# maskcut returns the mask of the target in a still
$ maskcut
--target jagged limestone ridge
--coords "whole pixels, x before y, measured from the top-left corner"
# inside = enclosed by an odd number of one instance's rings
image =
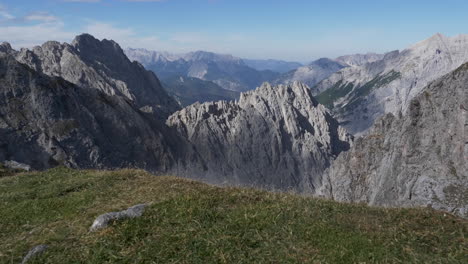
[[[320,181],[322,172],[340,152],[349,148],[351,139],[344,129],[340,127],[323,105],[317,103],[307,86],[296,82],[290,85],[271,86],[268,82],[253,91],[242,93],[238,102],[227,102],[223,101],[192,105],[177,112],[169,117],[167,124],[177,129],[194,147],[203,159],[203,171],[198,171],[192,168],[189,161],[186,167],[180,168],[178,173],[184,173],[215,183],[231,183],[281,189],[293,189],[312,192]]]

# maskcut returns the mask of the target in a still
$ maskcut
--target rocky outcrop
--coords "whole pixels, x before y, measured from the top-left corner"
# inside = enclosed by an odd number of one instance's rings
[[[36,46],[31,50],[23,49],[15,54],[18,61],[37,71],[53,77],[60,77],[82,88],[96,89],[110,96],[117,95],[124,97],[138,108],[143,108],[154,112],[156,116],[164,119],[170,114],[179,109],[178,104],[164,90],[154,73],[148,71],[139,63],[130,61],[118,44],[111,40],[105,40],[100,41],[88,34],[83,34],[76,37],[71,44],[52,41],[47,42],[40,46]]]
[[[21,163],[14,161],[9,160],[5,160],[3,163],[4,167],[10,169],[15,170],[26,171],[30,171],[31,169],[31,167],[29,165]]]
[[[456,69],[468,60],[468,35],[461,35],[453,37],[447,37],[437,34],[430,38],[414,45],[402,51],[397,51],[386,53],[383,59],[356,67],[350,67],[340,70],[318,84],[314,89],[322,94],[317,97],[320,102],[328,106],[332,111],[334,115],[347,130],[354,134],[362,134],[368,130],[377,118],[387,113],[397,114],[401,112],[406,112],[412,99],[430,82]]]
[[[291,85],[281,85],[274,87],[267,83],[255,90],[241,94],[239,101],[233,102],[222,101],[213,103],[195,104],[185,108],[169,117],[167,124],[175,129],[193,145],[194,150],[201,156],[201,161],[185,159],[187,163],[175,172],[179,175],[189,175],[209,182],[221,184],[223,183],[236,184],[278,189],[293,189],[303,191],[314,191],[321,181],[322,172],[339,153],[350,148],[351,139],[327,111],[325,107],[316,102],[307,86],[296,82]]]
[[[326,172],[319,193],[325,196],[339,201],[362,202],[374,205],[393,206],[430,206],[436,209],[444,210],[468,218],[468,63],[429,85],[409,103],[407,114],[389,114],[378,120],[366,136],[355,141],[352,149],[340,155]]]
[[[12,55],[0,54],[0,162],[13,161],[29,165],[33,169],[44,169],[59,165],[82,168],[111,168],[134,167],[144,168],[153,171],[165,171],[174,164],[177,149],[182,143],[155,115],[142,112],[124,95],[111,95],[99,89],[85,89],[58,77],[53,77],[40,73],[17,61]]]

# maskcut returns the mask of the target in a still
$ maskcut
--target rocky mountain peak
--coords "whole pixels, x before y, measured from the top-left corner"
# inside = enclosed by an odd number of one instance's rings
[[[462,35],[451,37],[447,37],[440,34],[436,34],[430,38],[415,44],[408,48],[401,51],[394,51],[386,54],[383,59],[356,67],[348,67],[333,74],[319,83],[315,88],[323,93],[318,98],[330,107],[339,121],[344,124],[351,133],[358,135],[365,133],[372,125],[375,120],[386,113],[396,114],[407,111],[412,98],[418,94],[425,86],[439,77],[452,71],[464,63],[468,61],[468,35]]]
[[[72,42],[70,44],[76,48],[80,48],[80,47],[88,49],[93,49],[100,48],[104,45],[108,46],[107,47],[111,46],[116,47],[120,47],[117,43],[112,40],[103,39],[102,41],[101,41],[97,39],[93,36],[87,33],[83,33],[83,34],[76,36]]]
[[[319,59],[314,61],[309,64],[311,66],[318,66],[322,67],[326,69],[334,68],[338,61],[327,58],[321,58]],[[344,64],[343,66],[345,66]]]
[[[137,167],[153,170],[166,170],[174,161],[174,153],[179,140],[171,141],[176,137],[166,131],[167,127],[153,115],[145,114],[132,104],[125,97],[107,94],[102,91],[78,86],[59,77],[50,76],[19,62],[11,54],[0,54],[0,146],[0,162],[10,161],[25,164],[36,170],[49,168],[60,165],[82,168],[104,168]]]
[[[296,81],[298,81],[306,84],[310,87],[315,87],[315,85],[332,74],[348,66],[337,61],[326,58],[322,58],[312,62],[308,65],[300,67],[295,70],[282,74],[279,78],[273,81],[274,84],[290,84]],[[316,91],[313,92],[316,93]]]
[[[296,102],[304,106],[309,105],[312,107],[317,107],[318,103],[312,95],[310,89],[307,85],[297,81],[295,81],[287,85],[282,84],[278,85],[272,85],[267,82],[264,83],[259,87],[255,90],[250,91],[242,93],[240,97],[239,104],[242,104],[248,102],[252,102],[261,98],[266,98],[277,101],[280,100],[287,102]]]
[[[35,47],[31,50],[23,49],[16,55],[17,60],[29,66],[33,69],[51,76],[60,77],[83,88],[96,89],[112,96],[122,96],[140,108],[149,110],[164,119],[171,113],[179,109],[179,105],[165,91],[157,78],[153,73],[146,70],[138,63],[132,63],[126,56],[118,44],[111,40],[99,40],[88,34],[83,34],[76,37],[71,44],[49,41],[40,46]]]
[[[108,61],[113,60],[114,64],[118,60],[122,63],[128,64],[128,59],[125,54],[122,48],[115,41],[111,40],[104,39],[100,41],[91,35],[85,33],[75,37],[71,44],[77,51],[81,53],[83,57],[95,58],[99,58],[99,60],[104,60]]]
[[[183,167],[178,169],[178,173],[184,173],[215,183],[227,182],[237,184],[261,186],[266,188],[285,189],[292,188],[305,191],[313,191],[320,182],[322,172],[329,164],[331,159],[350,147],[351,138],[338,124],[323,105],[319,105],[312,96],[310,89],[304,84],[297,82],[288,85],[275,86],[265,83],[255,90],[242,93],[238,102],[222,101],[191,105],[175,113],[169,117],[167,124],[175,129],[189,141],[204,160],[193,164],[189,162]],[[203,169],[195,168],[197,164],[204,164]]]
[[[11,53],[13,50],[10,44],[11,43],[6,42],[2,42],[0,45],[0,52],[5,53]]]

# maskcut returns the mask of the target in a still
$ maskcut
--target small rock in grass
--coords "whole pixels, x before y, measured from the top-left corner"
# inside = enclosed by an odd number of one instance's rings
[[[134,218],[142,216],[143,213],[147,204],[140,204],[131,207],[125,210],[118,212],[112,212],[104,214],[101,215],[97,217],[90,228],[91,233],[92,232],[107,227],[110,221],[123,220],[121,219],[130,218]]]
[[[47,251],[48,246],[44,244],[42,244],[37,246],[36,246],[31,249],[23,259],[21,263],[21,264],[25,264],[26,263],[32,258],[38,255],[43,253],[46,249]]]
[[[6,160],[8,161],[4,161],[4,166],[11,169],[18,169],[26,171],[30,171],[31,170],[31,166],[27,164],[20,163],[16,161],[10,160]]]

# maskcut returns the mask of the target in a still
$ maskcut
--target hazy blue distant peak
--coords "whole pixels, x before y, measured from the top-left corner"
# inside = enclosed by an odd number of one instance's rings
[[[281,73],[284,73],[298,68],[304,65],[298,62],[292,62],[280,60],[270,59],[246,59],[244,58],[243,60],[248,66],[253,68],[257,70],[269,70]]]
[[[319,59],[314,61],[309,64],[308,66],[317,66],[323,68],[336,68],[337,66],[340,67],[340,66],[345,67],[350,66],[346,63],[340,62],[341,61],[334,60],[327,58],[321,58]]]
[[[229,54],[220,54],[211,52],[203,51],[196,51],[192,52],[189,52],[182,56],[182,58],[188,61],[221,61],[225,62],[229,61],[237,63],[243,63],[242,59],[233,56]]]
[[[129,48],[124,51],[130,59],[139,61],[145,65],[149,65],[153,63],[162,62],[171,62],[179,60],[183,60],[189,62],[199,61],[220,62],[230,62],[238,64],[244,64],[242,59],[233,56],[229,54],[221,54],[205,51],[196,51],[185,53],[177,54],[164,51],[157,51],[149,50],[141,48],[135,49],[133,48]]]

